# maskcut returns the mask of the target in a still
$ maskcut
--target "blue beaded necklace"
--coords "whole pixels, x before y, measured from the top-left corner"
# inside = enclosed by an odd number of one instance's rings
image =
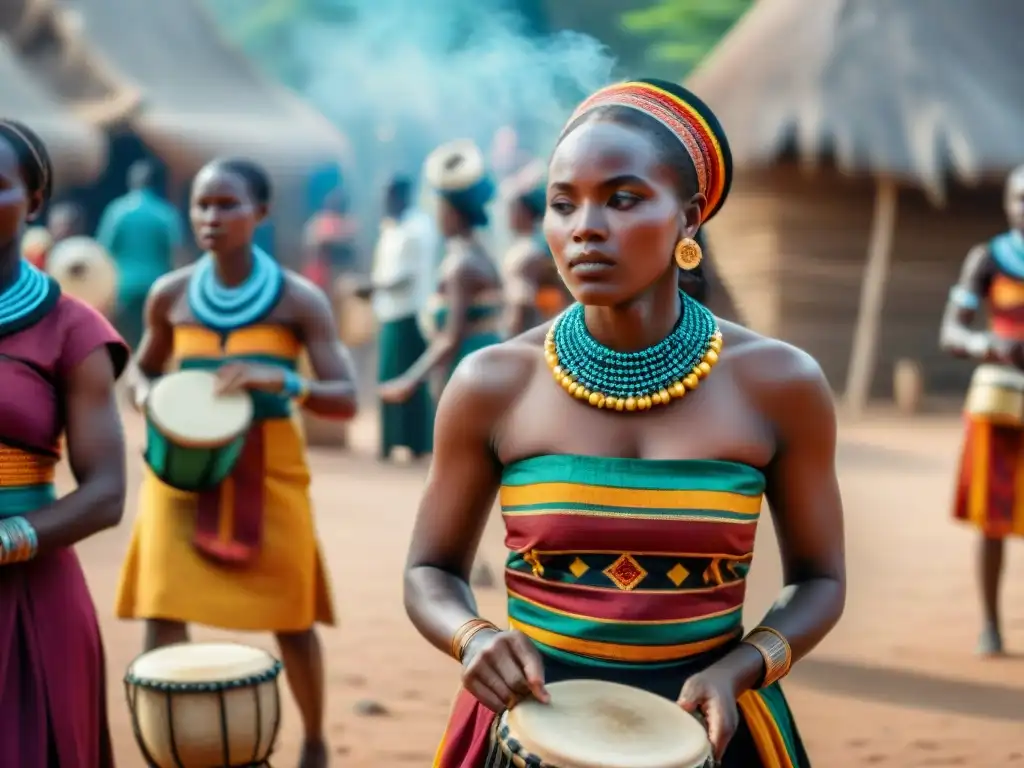
[[[49,313],[56,304],[61,294],[59,286],[55,280],[25,260],[19,260],[17,277],[0,295],[0,337],[7,336],[25,329],[33,325]]]
[[[717,361],[722,345],[722,337],[713,314],[704,306],[681,291],[682,309],[679,319],[669,335],[653,346],[636,352],[621,353],[604,346],[592,337],[586,327],[583,306],[575,303],[554,322],[545,339],[545,357],[557,382],[573,396],[595,407],[623,411],[647,410],[656,405],[665,405],[697,387]]]
[[[252,246],[252,272],[241,285],[234,287],[225,287],[217,280],[213,258],[210,254],[204,255],[197,264],[189,283],[188,300],[191,311],[200,323],[219,332],[229,332],[255,323],[267,316],[277,303],[283,291],[284,283],[284,272],[273,258],[257,246]]]

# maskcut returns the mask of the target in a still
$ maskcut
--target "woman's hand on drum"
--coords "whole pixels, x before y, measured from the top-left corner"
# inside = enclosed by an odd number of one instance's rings
[[[684,710],[703,719],[708,731],[708,735],[714,750],[716,761],[721,761],[725,752],[739,725],[739,715],[737,703],[736,681],[729,675],[710,668],[689,678],[684,685],[678,701]]]
[[[223,395],[255,390],[276,393],[280,393],[285,384],[285,373],[283,368],[269,365],[242,363],[229,363],[219,368],[216,373],[218,378],[218,394]]]
[[[526,635],[515,630],[497,632],[486,630],[477,634],[470,642],[464,655],[462,680],[463,686],[485,706],[493,712],[499,713],[511,708],[519,700],[531,696],[543,703],[548,703],[549,696],[544,684],[544,670],[540,655]]]

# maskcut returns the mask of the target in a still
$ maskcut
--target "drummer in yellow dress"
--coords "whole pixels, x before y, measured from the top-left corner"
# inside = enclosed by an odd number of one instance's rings
[[[233,474],[215,491],[190,493],[163,484],[147,467],[138,513],[117,596],[116,613],[121,618],[146,620],[145,649],[189,640],[187,624],[196,623],[229,630],[274,632],[305,726],[304,768],[328,764],[323,734],[323,666],[314,623],[334,624],[332,600],[311,516],[306,450],[291,414],[295,403],[326,417],[351,418],[357,407],[349,354],[338,340],[329,299],[311,283],[282,267],[252,243],[254,231],[268,211],[271,182],[260,168],[245,160],[218,160],[203,168],[193,183],[190,214],[196,240],[207,253],[194,265],[168,274],[154,285],[147,300],[145,330],[134,367],[134,400],[141,408],[153,383],[176,361],[181,368],[216,369],[222,392],[250,391],[255,417]],[[302,348],[306,349],[317,379],[305,381],[294,372]]]

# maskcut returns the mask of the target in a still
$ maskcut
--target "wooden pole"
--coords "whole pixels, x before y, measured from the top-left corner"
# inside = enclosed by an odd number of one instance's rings
[[[880,178],[877,185],[874,211],[866,264],[862,281],[857,322],[855,329],[846,385],[845,396],[849,410],[855,415],[862,414],[868,403],[877,358],[880,329],[897,217],[898,201],[898,188],[894,181]]]

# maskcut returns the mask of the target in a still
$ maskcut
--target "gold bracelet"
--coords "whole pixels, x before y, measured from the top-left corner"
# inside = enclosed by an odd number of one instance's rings
[[[784,677],[789,673],[792,662],[792,653],[789,643],[781,633],[773,628],[762,625],[754,628],[742,641],[754,647],[761,655],[765,664],[765,673],[758,688],[766,688]]]
[[[497,626],[487,620],[479,618],[475,618],[467,621],[457,630],[452,639],[450,652],[452,657],[461,663],[469,643],[475,635],[484,630],[489,629],[500,631]]]

